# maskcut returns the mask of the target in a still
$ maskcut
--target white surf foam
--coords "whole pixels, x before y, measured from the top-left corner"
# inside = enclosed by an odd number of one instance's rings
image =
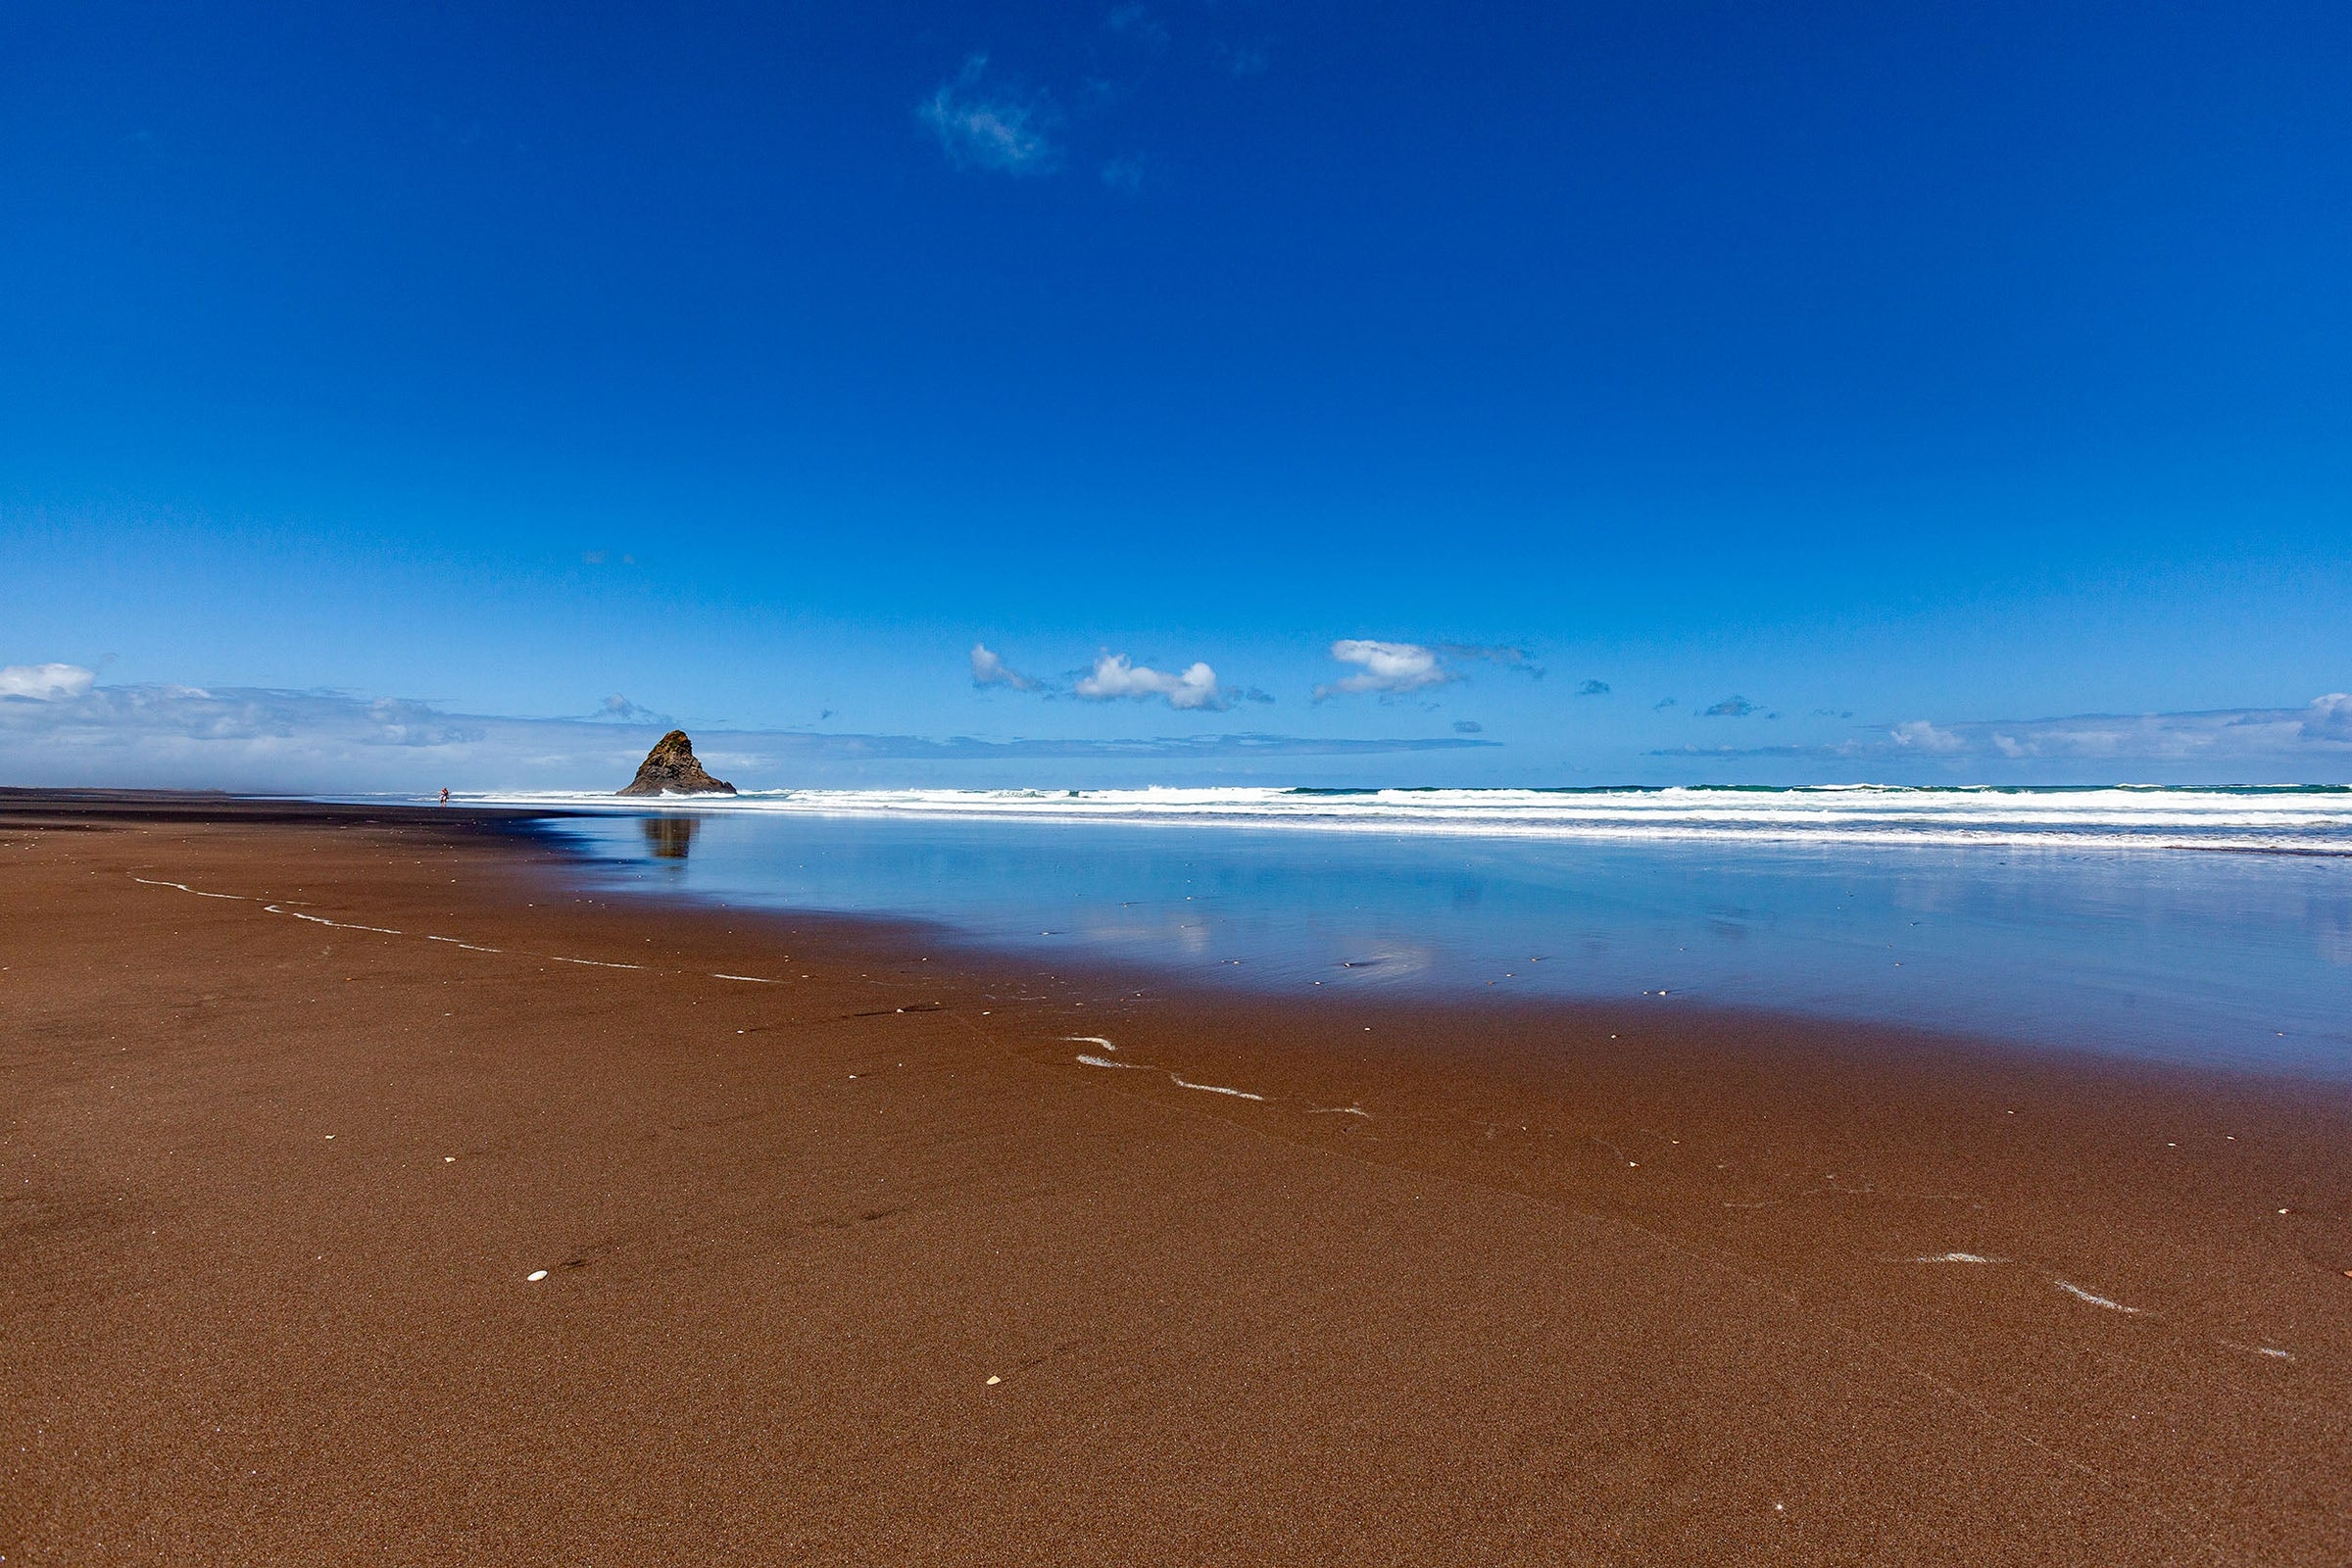
[[[754,791],[732,798],[695,800],[691,808],[702,814],[785,814],[1165,824],[1182,823],[1314,830],[1588,840],[1727,839],[2026,848],[2161,848],[2352,855],[2352,789],[2326,787],[2213,789],[2122,786],[2090,789],[1935,788],[1848,785],[1779,789],[1690,787],[1600,790],[1420,789],[1340,792],[1263,788],[1164,788],[1080,791],[926,789]],[[543,792],[478,798],[486,802],[629,811],[645,809],[601,794]]]

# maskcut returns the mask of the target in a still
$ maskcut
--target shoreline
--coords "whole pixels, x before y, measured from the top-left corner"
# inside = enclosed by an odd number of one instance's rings
[[[1516,994],[1575,1009],[1654,998],[1680,1011],[1705,1008],[1738,1031],[1750,1019],[1872,1031],[2286,1082],[2352,1083],[2342,950],[2347,892],[2331,863],[2305,858],[2220,868],[2151,849],[2050,856],[1815,843],[1800,854],[1730,845],[1550,846],[1538,858],[1483,842],[1453,850],[1410,834],[1351,834],[1330,852],[1302,848],[1283,832],[1157,830],[885,817],[779,819],[690,808],[551,821],[550,835],[579,844],[584,879],[603,892],[930,924],[938,940],[993,964],[1038,961],[1191,990],[1283,999],[1326,987],[1380,1004],[1470,1007]],[[1448,877],[1457,887],[1450,910],[1425,891]],[[2234,923],[2223,912],[2243,905],[2255,918]]]
[[[2352,1092],[2313,1085],[1734,1011],[1658,1018],[1628,1005],[1253,997],[965,947],[923,927],[583,893],[519,812],[0,791],[7,1030],[6,1437],[24,1458],[11,1560],[292,1560],[318,1556],[705,1559],[731,1551],[840,1560],[1639,1560],[2333,1561],[2350,1547]]]

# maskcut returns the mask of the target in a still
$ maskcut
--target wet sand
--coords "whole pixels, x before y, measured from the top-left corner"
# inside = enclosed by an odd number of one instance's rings
[[[511,814],[0,795],[0,1553],[8,1562],[2343,1563],[2352,1546],[2352,1098],[2342,1089],[2228,1078],[1641,1001],[1611,1007],[1253,999],[975,955],[922,929],[589,898]]]

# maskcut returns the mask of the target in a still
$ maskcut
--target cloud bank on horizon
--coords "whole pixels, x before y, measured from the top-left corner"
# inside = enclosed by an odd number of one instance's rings
[[[2235,782],[2318,782],[2341,779],[2352,764],[2352,694],[2330,693],[2295,709],[2242,709],[2131,715],[2094,714],[2017,721],[1934,722],[1926,719],[1906,720],[1873,733],[1823,745],[1679,747],[1652,750],[1650,757],[1697,760],[1776,760],[1932,764],[1946,776],[1974,778],[1978,771],[2036,763],[2112,765],[2109,777],[2124,778],[2115,768],[2213,764],[2237,768]],[[2287,779],[2254,778],[2243,767],[2281,763],[2322,770],[2328,779],[2299,774]]]
[[[99,683],[94,670],[68,662],[0,665],[0,785],[176,787],[328,793],[425,791],[444,783],[470,789],[594,789],[628,777],[653,732],[673,720],[616,696],[586,716],[545,718],[455,712],[427,701],[322,691]],[[1787,782],[2352,782],[2352,694],[2328,693],[2296,708],[1988,721],[1900,720],[1815,745],[1661,747],[1626,753],[1626,774],[1592,782],[1639,782],[1666,763],[1686,782],[1713,763],[1767,763]],[[1443,736],[1333,737],[1223,731],[1145,738],[1053,737],[997,739],[699,728],[708,755],[760,787],[913,782],[1061,786],[1109,772],[1121,782],[1159,782],[1204,769],[1226,782],[1303,782],[1341,769],[1360,780],[1368,759],[1386,758],[1377,780],[1396,783],[1403,758],[1489,757],[1481,782],[1545,785],[1569,770],[1556,756],[1488,738],[1485,723],[1461,718]],[[1170,673],[1107,653],[1064,694],[1092,702],[1163,701],[1180,712],[1225,712],[1235,695],[1203,662]],[[1056,694],[975,645],[974,684]],[[1395,678],[1434,685],[1416,660],[1393,661]]]
[[[81,665],[0,665],[0,784],[24,787],[221,788],[263,793],[428,793],[443,784],[472,790],[599,790],[627,782],[654,735],[672,721],[620,698],[587,716],[544,718],[452,712],[426,701],[331,692],[158,684],[102,685]],[[1028,784],[1044,769],[1079,767],[1150,783],[1171,766],[1309,768],[1350,759],[1468,749],[1493,744],[1457,737],[1344,738],[1224,732],[1172,737],[1000,739],[697,728],[698,748],[709,764],[733,772],[747,789],[898,782],[918,775],[943,783]],[[1213,688],[1213,676],[1190,680],[1175,675],[1179,696]]]

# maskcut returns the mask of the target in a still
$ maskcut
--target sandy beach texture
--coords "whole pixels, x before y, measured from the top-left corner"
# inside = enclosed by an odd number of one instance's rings
[[[6,794],[0,813],[0,1557],[16,1563],[2312,1563],[2352,1562],[2352,1107],[2343,1089],[2270,1085],[1682,1007],[1679,1004],[1431,1005],[1212,994],[956,949],[924,930],[599,900],[572,890],[553,850],[484,814]]]

